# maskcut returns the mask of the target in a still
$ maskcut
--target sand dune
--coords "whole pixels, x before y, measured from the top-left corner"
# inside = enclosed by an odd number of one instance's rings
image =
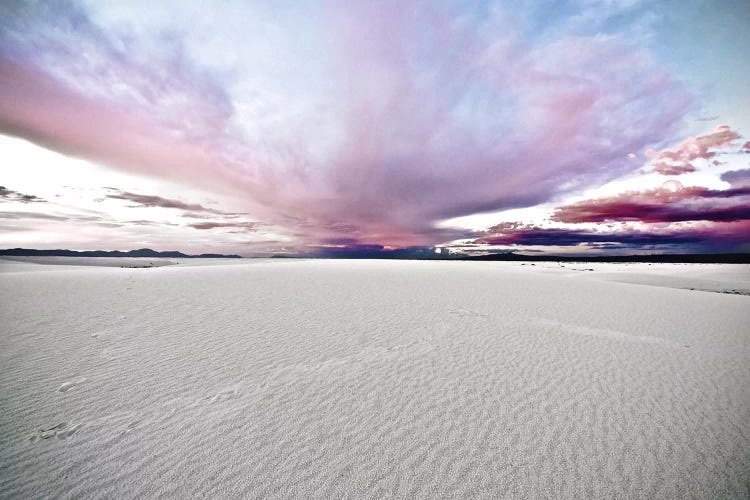
[[[750,486],[750,296],[712,292],[749,289],[750,266],[574,265],[483,262],[254,260],[210,263],[195,261],[151,269],[44,266],[0,260],[0,406],[0,498],[71,498],[236,497],[259,498],[748,498]]]

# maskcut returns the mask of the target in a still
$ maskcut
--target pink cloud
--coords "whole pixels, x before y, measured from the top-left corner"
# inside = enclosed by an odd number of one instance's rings
[[[689,138],[680,143],[676,148],[657,151],[650,150],[645,154],[655,159],[653,171],[665,175],[678,175],[695,171],[696,167],[692,162],[698,159],[709,159],[716,155],[716,149],[724,148],[731,145],[733,141],[741,137],[738,133],[726,125],[720,125],[708,134]]]
[[[89,159],[123,170],[146,175],[159,175],[175,179],[190,178],[213,184],[212,171],[217,162],[217,152],[206,146],[177,138],[143,110],[121,109],[86,97],[66,87],[43,71],[31,65],[14,62],[0,55],[0,87],[4,88],[0,96],[0,130],[5,133],[22,137],[62,153]]]

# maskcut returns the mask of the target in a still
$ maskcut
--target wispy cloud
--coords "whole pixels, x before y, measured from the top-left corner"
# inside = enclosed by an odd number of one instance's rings
[[[241,228],[247,231],[256,231],[259,227],[257,223],[253,222],[203,222],[190,224],[189,223],[188,227],[201,230],[207,230],[219,228]]]
[[[0,213],[0,219],[22,220],[23,219],[57,221],[69,221],[70,217],[66,216],[35,212],[21,211],[4,211]]]
[[[31,195],[18,192],[7,188],[3,186],[0,186],[0,201],[8,201],[26,203],[33,203],[45,202],[47,201],[35,195]]]
[[[653,171],[663,175],[678,175],[696,171],[695,160],[705,160],[716,156],[716,150],[731,146],[735,140],[741,137],[737,132],[726,125],[720,125],[710,133],[686,139],[675,148],[658,151],[648,150],[647,155],[655,159],[653,166]]]
[[[124,191],[114,188],[105,188],[111,193],[104,196],[105,198],[129,201],[141,207],[155,207],[179,209],[188,212],[199,212],[216,215],[237,215],[208,207],[195,203],[188,203],[178,200],[166,198],[154,195],[145,195]]]

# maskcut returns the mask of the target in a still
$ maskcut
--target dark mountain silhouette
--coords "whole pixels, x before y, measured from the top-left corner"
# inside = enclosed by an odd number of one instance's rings
[[[712,263],[737,264],[750,264],[750,253],[702,254],[662,254],[640,255],[608,256],[588,256],[584,257],[541,255],[524,255],[511,253],[506,253],[471,256],[461,256],[457,259],[464,260],[487,261],[550,261],[573,262],[587,262],[594,263],[598,262],[621,263]]]
[[[320,258],[343,259],[385,259],[408,260],[452,260],[475,261],[528,261],[589,262],[634,263],[638,262],[649,263],[711,263],[744,264],[750,263],[750,253],[689,254],[670,254],[628,255],[614,256],[610,255],[590,256],[530,255],[519,254],[511,252],[481,255],[471,255],[460,253],[436,253],[433,248],[425,247],[408,248],[391,250],[379,249],[352,249],[330,250],[316,253],[298,254],[276,254],[272,258]]]
[[[188,255],[178,251],[165,251],[161,252],[150,249],[142,249],[126,251],[126,252],[116,250],[112,251],[76,251],[63,249],[47,250],[15,248],[11,249],[0,250],[0,255],[11,256],[54,256],[77,257],[128,257],[132,258],[137,257],[160,258],[243,258],[237,255],[210,254]]]

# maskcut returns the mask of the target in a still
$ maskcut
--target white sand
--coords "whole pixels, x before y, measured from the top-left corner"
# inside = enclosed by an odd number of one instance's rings
[[[126,498],[185,497],[408,498],[750,498],[750,296],[682,288],[749,289],[750,266],[553,264],[462,262],[242,260],[210,264],[199,261],[152,269],[46,266],[0,260],[0,498]]]
[[[0,259],[4,260],[49,265],[78,266],[114,267],[135,268],[143,268],[158,267],[175,264],[176,261],[162,258],[152,258],[138,257],[134,258],[126,257],[72,257],[50,256],[0,256]]]

